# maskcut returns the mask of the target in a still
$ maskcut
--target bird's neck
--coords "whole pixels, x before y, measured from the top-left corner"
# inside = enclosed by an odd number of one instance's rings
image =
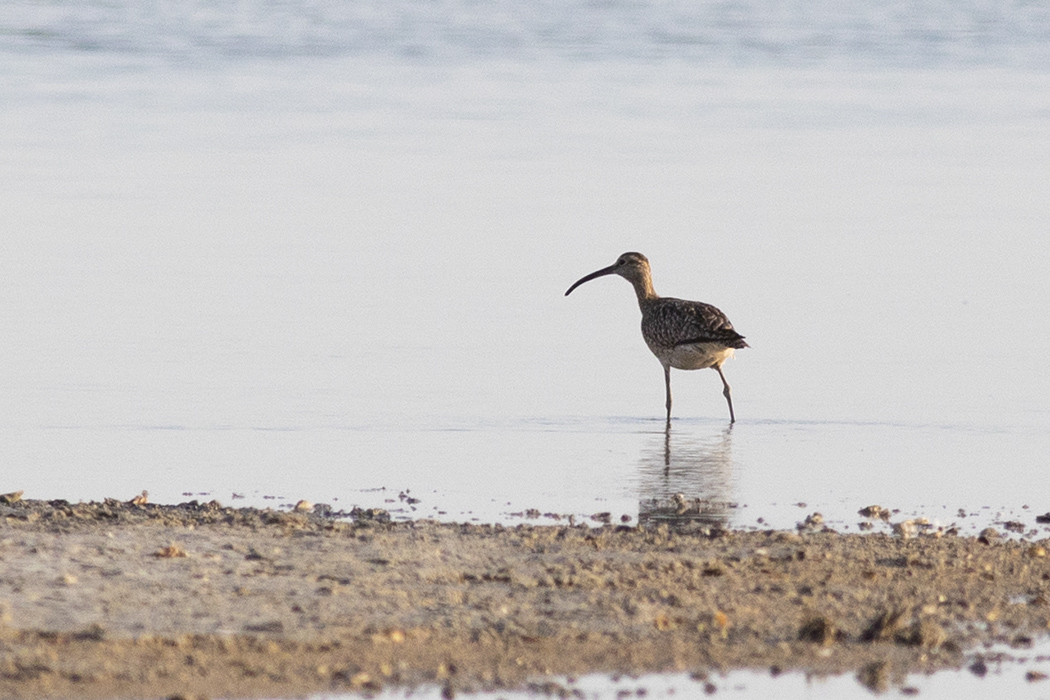
[[[640,308],[644,311],[647,303],[652,301],[658,299],[658,295],[655,293],[650,276],[647,275],[631,281],[635,291]]]

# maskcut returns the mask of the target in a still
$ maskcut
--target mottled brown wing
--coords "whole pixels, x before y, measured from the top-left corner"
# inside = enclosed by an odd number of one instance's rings
[[[726,315],[716,307],[704,303],[671,298],[661,298],[649,311],[643,321],[643,335],[657,345],[668,348],[691,344],[715,342],[731,348],[741,348],[748,347],[742,336],[733,327]]]

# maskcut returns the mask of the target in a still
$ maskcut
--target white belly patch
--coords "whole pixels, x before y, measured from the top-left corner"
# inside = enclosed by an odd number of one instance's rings
[[[724,361],[734,355],[734,350],[717,343],[700,343],[696,344],[677,346],[669,352],[665,351],[656,354],[661,361],[677,369],[687,370],[708,368],[722,365]]]

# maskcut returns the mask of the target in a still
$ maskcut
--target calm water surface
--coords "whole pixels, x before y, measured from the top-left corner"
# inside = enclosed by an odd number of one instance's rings
[[[1027,5],[989,16],[975,5],[955,3],[923,13],[861,3],[849,11],[757,2],[697,10],[675,4],[646,6],[644,31],[632,32],[638,7],[575,6],[578,14],[552,15],[541,6],[376,4],[239,4],[237,10],[201,2],[163,15],[130,4],[15,3],[0,10],[0,320],[0,488],[39,498],[126,498],[146,488],[157,503],[202,498],[260,506],[308,501],[393,508],[402,516],[511,521],[524,512],[633,517],[676,493],[709,501],[713,516],[734,525],[788,527],[815,510],[841,528],[856,528],[856,509],[874,503],[966,527],[1050,512],[1042,484],[1050,451],[1050,278],[1047,274],[1050,168],[1050,18]],[[726,366],[740,421],[730,430],[715,372],[674,373],[675,421],[664,429],[662,371],[641,340],[634,296],[622,279],[602,278],[564,299],[568,284],[627,250],[640,250],[651,258],[657,291],[721,306],[752,345]]]
[[[786,673],[774,676],[765,671],[739,670],[723,674],[712,673],[705,679],[695,679],[684,673],[610,678],[596,674],[573,679],[557,678],[555,682],[589,700],[608,700],[627,697],[668,698],[717,696],[732,698],[870,698],[877,695],[863,686],[851,675],[824,677],[799,673]],[[1042,682],[1026,681],[1026,672],[1045,672],[1047,667],[1046,643],[1027,651],[1006,653],[1008,662],[986,660],[986,674],[979,678],[967,669],[941,672],[929,675],[915,674],[896,679],[891,687],[880,694],[891,697],[920,697],[929,700],[955,700],[961,697],[1007,697],[1027,700],[1047,697]],[[375,697],[385,700],[410,697],[425,700],[436,700],[441,697],[441,688],[419,688],[409,691],[381,693]],[[537,697],[539,693],[519,692],[480,693],[475,697],[514,700]],[[318,695],[314,700],[346,698],[346,695]]]

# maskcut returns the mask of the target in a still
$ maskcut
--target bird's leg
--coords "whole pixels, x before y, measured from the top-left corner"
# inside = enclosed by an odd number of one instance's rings
[[[735,418],[731,395],[731,389],[722,371],[720,366],[714,366],[719,375],[724,386],[723,394],[727,401],[731,420],[730,419],[731,424],[735,422]]]
[[[667,422],[669,424],[671,417],[671,410],[672,402],[670,382],[670,366],[666,365],[664,368],[665,377],[666,397]]]
[[[670,443],[671,423],[669,419],[668,419],[665,426],[664,456],[665,470],[664,475],[669,477],[669,471],[671,455]]]

